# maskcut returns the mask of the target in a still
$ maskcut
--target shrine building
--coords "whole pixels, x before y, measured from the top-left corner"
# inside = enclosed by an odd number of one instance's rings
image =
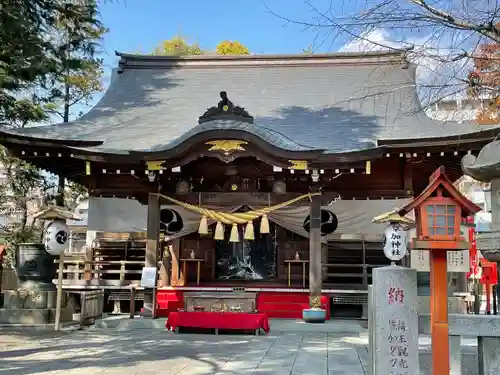
[[[16,130],[1,129],[0,142],[14,155],[63,178],[79,183],[90,189],[86,252],[65,257],[64,286],[67,291],[104,288],[111,310],[129,292],[130,286],[140,284],[142,266],[159,267],[155,311],[160,317],[181,308],[213,309],[227,304],[232,309],[253,309],[267,313],[271,317],[298,318],[307,304],[310,291],[323,294],[322,302],[334,314],[343,309],[366,307],[366,295],[373,268],[389,264],[382,251],[383,226],[372,224],[373,217],[404,205],[427,186],[430,174],[441,165],[453,181],[462,176],[460,161],[467,152],[475,154],[500,133],[500,128],[467,122],[438,122],[427,117],[420,104],[415,83],[416,66],[407,61],[406,51],[385,52],[285,55],[164,57],[118,53],[119,63],[112,76],[110,86],[97,105],[76,121]],[[139,287],[136,298],[152,303]]]

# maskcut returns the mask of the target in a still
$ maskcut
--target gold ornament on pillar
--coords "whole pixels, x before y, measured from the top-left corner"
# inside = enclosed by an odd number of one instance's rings
[[[247,240],[255,240],[254,228],[253,223],[252,221],[249,221],[246,225],[244,236],[244,239]]]
[[[237,224],[232,224],[232,227],[230,235],[229,241],[235,243],[239,242],[239,237],[238,228]]]
[[[208,220],[206,216],[202,216],[200,221],[198,233],[201,235],[208,235]]]
[[[217,222],[214,235],[214,239],[217,240],[224,240],[224,227],[222,223],[221,222]]]

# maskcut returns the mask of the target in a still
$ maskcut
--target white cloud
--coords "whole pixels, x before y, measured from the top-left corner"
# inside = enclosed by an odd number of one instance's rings
[[[351,41],[340,48],[340,52],[360,52],[379,51],[414,47],[408,55],[409,60],[417,65],[416,78],[417,88],[421,102],[424,104],[447,97],[461,97],[465,95],[463,79],[465,79],[470,68],[470,61],[466,60],[452,61],[454,50],[446,47],[446,40],[427,37],[409,38],[405,40],[395,40],[387,30],[381,29],[375,29]]]

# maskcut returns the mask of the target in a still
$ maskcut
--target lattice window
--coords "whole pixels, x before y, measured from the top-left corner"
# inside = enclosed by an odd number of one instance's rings
[[[434,237],[454,238],[460,236],[459,231],[457,234],[457,229],[460,225],[460,208],[450,199],[442,198],[438,200],[430,201],[423,207],[425,219],[424,222],[424,235]]]

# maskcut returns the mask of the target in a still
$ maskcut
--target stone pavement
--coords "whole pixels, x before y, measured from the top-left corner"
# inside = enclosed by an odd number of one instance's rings
[[[340,334],[314,333],[293,333],[264,336],[220,335],[209,335],[175,334],[163,331],[139,330],[124,332],[114,332],[110,330],[90,330],[54,335],[47,333],[47,337],[26,338],[22,344],[19,339],[22,333],[9,334],[2,329],[0,341],[0,373],[7,375],[54,374],[77,375],[92,375],[133,374],[142,375],[163,374],[167,375],[236,374],[262,374],[361,375],[365,374],[359,352],[366,352],[363,341],[355,337],[347,337]]]
[[[0,332],[0,375],[46,375],[50,374],[71,375],[151,375],[155,374],[176,375],[235,374],[338,375],[367,375],[367,333],[350,334],[311,332],[277,333],[266,336],[178,334],[157,330],[144,329],[124,331],[93,329],[81,331],[55,333],[48,331],[43,332],[30,330],[14,331],[2,328]],[[463,339],[462,343],[464,375],[477,375],[477,347],[474,339]],[[422,375],[428,375],[430,366],[429,339],[422,336],[420,340],[421,350],[420,359]]]

